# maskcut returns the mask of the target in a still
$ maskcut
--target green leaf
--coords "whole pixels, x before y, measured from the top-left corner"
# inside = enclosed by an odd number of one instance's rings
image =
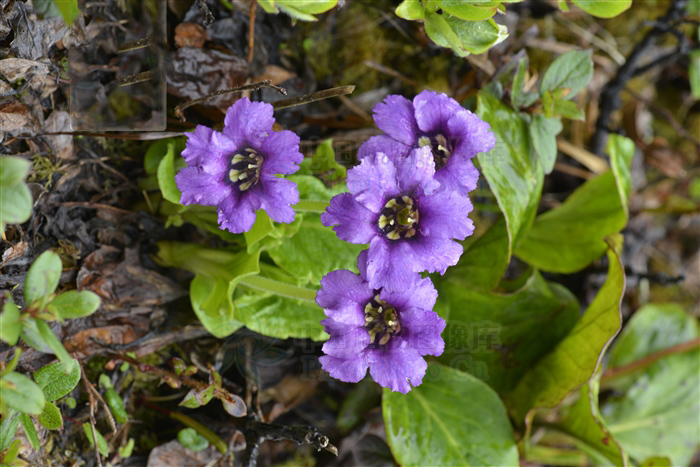
[[[164,198],[169,201],[176,204],[180,204],[181,193],[176,184],[175,179],[175,168],[174,164],[175,156],[175,142],[168,142],[167,151],[165,155],[158,164],[157,173],[157,177],[158,183]]]
[[[629,8],[632,4],[632,0],[570,0],[576,5],[583,10],[595,16],[603,18],[611,18],[618,15]]]
[[[0,314],[0,339],[12,346],[16,345],[22,329],[22,324],[20,320],[20,311],[16,304],[13,303],[10,295],[6,292],[2,314]]]
[[[517,424],[521,424],[535,407],[554,407],[569,393],[589,380],[598,364],[603,353],[621,326],[620,301],[625,289],[625,281],[624,270],[619,257],[622,246],[622,238],[620,234],[609,239],[611,247],[608,251],[609,268],[606,281],[588,308],[568,335],[548,354],[531,367],[513,390],[505,395],[505,400]]]
[[[63,365],[66,373],[70,373],[73,369],[74,361],[61,342],[55,335],[48,324],[44,321],[40,319],[35,319],[36,326],[41,337],[54,354],[60,361]]]
[[[50,364],[44,366],[34,373],[34,378],[39,387],[41,388],[48,401],[55,401],[70,393],[79,383],[81,376],[81,371],[79,363],[75,360],[71,359],[71,366],[67,373],[62,363],[58,362]]]
[[[190,297],[193,310],[204,327],[213,335],[220,338],[226,337],[242,327],[242,323],[238,322],[234,317],[234,308],[231,298],[232,291],[229,281],[203,274],[197,274],[190,284]]]
[[[523,97],[524,93],[525,78],[528,66],[528,59],[526,55],[518,60],[518,67],[512,82],[511,93],[511,102],[516,109],[523,107],[524,101]]]
[[[485,52],[490,48],[505,40],[508,36],[508,34],[506,26],[498,24],[492,19],[481,21],[464,21],[449,15],[445,15],[448,23],[461,42],[463,49],[472,54],[480,54]]]
[[[690,52],[689,56],[690,60],[689,69],[689,82],[690,80],[691,93],[694,99],[699,100],[700,98],[700,50],[696,49]]]
[[[11,186],[0,185],[0,227],[4,231],[7,224],[20,224],[26,221],[30,218],[33,204],[31,193],[27,185],[23,183],[19,183]]]
[[[574,439],[577,446],[594,460],[596,465],[607,465],[624,466],[628,465],[627,456],[611,433],[601,416],[598,405],[599,391],[599,377],[594,377],[580,389],[579,399],[569,408],[560,424],[563,431]]]
[[[24,413],[19,413],[19,419],[22,424],[26,436],[32,446],[34,450],[41,450],[41,445],[36,429],[32,420],[29,415]]]
[[[120,446],[118,450],[119,456],[124,459],[129,458],[132,454],[135,443],[134,438],[130,438],[125,446]]]
[[[539,158],[544,170],[544,174],[550,174],[556,161],[557,151],[556,136],[562,131],[562,124],[560,118],[547,118],[541,115],[533,115],[531,123],[529,127],[529,131],[533,146]]]
[[[631,139],[615,134],[611,134],[605,149],[610,157],[611,168],[614,173],[620,199],[627,218],[629,215],[629,199],[632,186],[630,170],[635,150],[635,144]]]
[[[40,334],[35,319],[30,318],[23,320],[21,337],[26,344],[39,351],[45,353],[52,353],[51,349]]]
[[[16,411],[10,409],[7,413],[3,413],[2,420],[0,423],[0,452],[8,449],[16,433],[20,420]]]
[[[60,430],[63,426],[63,421],[62,416],[59,409],[55,404],[51,402],[47,402],[44,408],[44,411],[39,415],[38,420],[41,424],[41,425],[50,430]]]
[[[144,167],[147,174],[152,175],[156,174],[160,163],[169,151],[169,147],[172,143],[174,147],[174,152],[180,154],[185,147],[186,138],[171,138],[159,140],[150,145],[144,157]]]
[[[442,280],[463,284],[467,288],[484,292],[489,292],[497,286],[508,265],[508,236],[505,221],[501,218],[481,236],[465,244],[464,251],[459,262],[455,267],[449,268]]]
[[[407,20],[416,20],[425,18],[425,11],[420,1],[421,0],[404,0],[395,10],[395,14],[400,17]]]
[[[604,237],[622,230],[627,221],[627,210],[620,200],[620,192],[628,199],[630,187],[629,178],[629,166],[634,149],[634,143],[623,137],[612,137],[608,146],[614,171],[609,171],[587,181],[558,207],[538,216],[525,239],[517,248],[515,254],[525,261],[543,270],[564,273],[570,273],[580,270],[602,255],[606,248]]]
[[[699,415],[700,391],[698,381],[700,370],[700,353],[696,347],[690,351],[668,355],[647,365],[641,365],[639,370],[616,380],[612,384],[614,391],[601,407],[601,411],[612,432],[623,447],[635,461],[640,462],[651,456],[664,456],[671,459],[671,465],[689,465],[699,446],[700,434]],[[638,361],[653,354],[700,337],[697,319],[685,312],[678,304],[648,304],[635,312],[609,353],[609,365],[612,369]]]
[[[569,90],[566,99],[571,99],[577,95],[590,81],[593,75],[592,50],[584,50],[582,51],[570,51],[563,54],[553,61],[545,73],[540,86],[541,94],[546,91]]]
[[[309,161],[309,169],[312,174],[316,174],[331,182],[346,179],[347,170],[343,165],[337,162],[332,139],[326,139],[318,145],[313,157]]]
[[[351,244],[340,240],[332,229],[323,226],[318,214],[306,213],[298,232],[292,237],[267,251],[275,263],[301,281],[318,285],[323,276],[334,270],[341,269],[357,270],[356,266],[358,254],[367,246]]]
[[[62,270],[62,264],[59,256],[55,253],[51,251],[44,251],[33,263],[26,276],[24,286],[24,294],[25,302],[28,306],[37,304],[42,311],[46,303],[49,295],[54,292],[58,284]]]
[[[42,412],[46,401],[43,393],[39,387],[26,376],[15,372],[11,372],[3,376],[0,387],[0,399],[4,405],[23,413],[37,415]]]
[[[479,21],[486,20],[492,17],[497,13],[498,9],[496,5],[492,5],[486,6],[477,4],[480,2],[469,3],[465,1],[463,2],[454,2],[454,0],[439,0],[439,4],[443,11],[460,19],[470,21]]]
[[[189,408],[196,408],[201,407],[202,404],[199,401],[196,396],[196,390],[192,389],[186,394],[185,398],[177,405]]]
[[[265,211],[259,210],[256,214],[256,221],[250,230],[244,233],[244,236],[246,240],[247,251],[250,255],[254,250],[254,246],[261,240],[273,231],[274,227],[271,220]]]
[[[553,115],[562,117],[574,120],[584,120],[585,115],[575,102],[570,101],[561,99],[555,99],[553,102],[552,111]]]
[[[443,15],[426,11],[425,24],[425,30],[429,37],[436,43],[444,47],[452,48],[458,55],[463,56],[469,54],[465,51],[460,39],[450,26]]]
[[[399,465],[473,465],[518,466],[518,454],[511,426],[502,403],[494,391],[484,383],[470,375],[442,365],[430,363],[423,383],[405,395],[384,389],[382,405],[388,443]]]
[[[209,445],[209,441],[204,437],[199,434],[195,429],[191,428],[186,428],[179,431],[177,436],[178,440],[183,446],[196,452],[206,449]]]
[[[5,187],[15,185],[23,182],[26,178],[31,168],[31,163],[24,159],[18,157],[8,156],[2,156],[0,159],[0,187],[5,186]]]
[[[258,4],[268,13],[270,13],[274,14],[279,12],[275,5],[275,0],[258,0]]]
[[[512,293],[501,293],[470,290],[469,277],[460,282],[458,277],[439,286],[439,302],[445,303],[449,310],[449,319],[442,335],[445,341],[445,351],[439,358],[440,362],[454,368],[466,371],[487,382],[492,388],[501,393],[512,389],[526,372],[568,335],[579,316],[579,307],[576,298],[563,286],[545,281],[536,271],[528,278],[523,287]],[[547,333],[542,332],[542,323],[547,323]],[[499,349],[511,349],[506,354]]]
[[[71,26],[74,20],[80,13],[77,0],[54,0],[61,14],[65,21],[66,25]]]
[[[47,309],[64,319],[71,319],[84,317],[93,314],[99,307],[100,303],[100,299],[98,295],[90,291],[80,291],[72,290],[60,294],[47,305]]]
[[[125,409],[123,400],[116,390],[112,387],[106,389],[105,394],[105,399],[116,422],[120,423],[124,423],[128,421],[128,414]]]
[[[527,124],[516,112],[507,107],[494,96],[485,92],[479,92],[477,114],[489,124],[497,139],[496,147],[488,153],[479,153],[478,158],[484,175],[496,197],[499,206],[504,214],[508,230],[509,245],[508,256],[528,231],[535,216],[541,193],[543,180],[543,173],[535,156],[532,152]]]
[[[671,459],[667,457],[654,456],[644,460],[640,465],[640,467],[673,467],[671,463]]]
[[[106,441],[99,431],[95,429],[95,433],[97,438],[97,447],[101,455],[105,457],[109,455],[109,449],[108,445]],[[93,436],[91,424],[87,422],[82,425],[85,434],[91,446],[94,447],[95,443]]]
[[[293,4],[295,8],[308,14],[319,14],[330,10],[338,4],[338,0],[276,0],[279,5]]]

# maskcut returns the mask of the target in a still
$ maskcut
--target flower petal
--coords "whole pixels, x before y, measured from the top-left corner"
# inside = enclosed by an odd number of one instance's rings
[[[427,310],[432,310],[437,300],[438,293],[432,282],[429,278],[421,278],[420,273],[414,273],[411,281],[406,284],[404,288],[392,290],[384,288],[380,293],[380,298],[393,306],[402,313],[406,309],[417,308]]]
[[[462,108],[448,119],[447,124],[447,137],[456,144],[452,154],[461,156],[463,158],[472,158],[481,152],[489,152],[495,145],[496,141],[494,133],[490,131],[490,125],[468,110]]]
[[[441,335],[447,323],[436,312],[418,308],[403,309],[399,317],[402,331],[401,337],[409,343],[407,344],[421,355],[431,355],[438,356],[443,353],[445,345]]]
[[[435,172],[435,165],[433,156],[430,147],[426,146],[411,151],[407,157],[397,162],[396,167],[397,173],[396,177],[399,182],[400,190],[401,194],[415,194],[432,193],[436,191],[440,186],[439,182],[434,178]]]
[[[209,164],[215,163],[222,164],[227,164],[229,155],[235,152],[237,148],[234,142],[220,133],[202,125],[198,125],[193,132],[186,133],[187,141],[184,150],[180,153],[190,167],[197,165],[204,166],[211,174],[215,171],[208,168]]]
[[[396,167],[392,161],[383,153],[379,153],[364,158],[359,165],[348,171],[347,180],[347,185],[349,192],[353,194],[356,200],[361,204],[373,212],[378,213],[383,209],[387,199],[399,195],[399,189],[396,178],[397,174]]]
[[[339,238],[348,242],[358,244],[363,244],[368,243],[378,234],[378,227],[375,226],[377,215],[356,201],[352,194],[348,193],[341,193],[332,198],[329,206],[321,216],[322,224],[327,227],[334,226],[334,230]]]
[[[368,363],[365,356],[361,355],[346,359],[326,355],[319,357],[322,368],[329,373],[332,377],[344,382],[349,382],[354,383],[358,382],[365,377],[368,367]]]
[[[386,388],[406,394],[415,386],[420,385],[427,369],[427,363],[421,355],[400,339],[393,339],[386,346],[367,350],[367,359],[369,363],[370,373],[375,382]]]
[[[214,176],[206,172],[202,168],[196,167],[186,167],[179,171],[175,178],[176,184],[182,193],[180,201],[183,205],[197,204],[211,206],[215,206],[219,203],[226,197],[230,197],[232,192],[231,187],[221,180],[221,176]]]
[[[392,291],[403,290],[412,283],[415,273],[422,271],[421,264],[413,260],[414,256],[411,247],[408,242],[400,240],[392,241],[382,237],[375,237],[370,244],[368,252],[367,277],[370,286],[374,289],[385,288]]]
[[[363,326],[341,323],[329,318],[321,322],[330,337],[322,346],[323,352],[327,355],[342,358],[355,358],[370,344],[370,337],[368,332]]]
[[[299,165],[303,159],[303,154],[300,153],[299,148],[300,138],[293,132],[285,130],[280,132],[270,132],[267,138],[264,139],[260,151],[264,158],[262,169],[263,173],[276,174],[291,174],[299,170]]]
[[[262,102],[252,102],[246,97],[238,100],[228,109],[225,117],[223,134],[235,142],[238,147],[249,144],[258,149],[262,147],[263,141],[267,134],[271,133],[275,120],[273,116],[273,108],[271,104]]]
[[[453,191],[444,190],[431,195],[420,198],[418,206],[420,216],[419,225],[419,231],[422,237],[455,238],[462,241],[473,233],[474,227],[473,221],[467,215],[474,209],[468,196],[461,195]]]
[[[337,270],[328,273],[321,280],[321,289],[317,292],[316,299],[317,304],[323,308],[328,317],[340,322],[361,326],[365,324],[365,320],[362,308],[372,297],[374,292],[362,278],[348,270]],[[356,304],[355,309],[350,305]]]
[[[469,192],[475,189],[478,183],[479,173],[472,160],[456,154],[453,154],[444,167],[436,171],[435,177],[446,191],[454,191],[464,196],[468,196]]]
[[[359,253],[357,261],[357,265],[361,278],[366,281],[367,279],[367,270],[368,254],[368,250],[364,250]]]
[[[452,116],[462,108],[458,102],[443,93],[439,94],[433,91],[423,91],[413,98],[413,106],[415,110],[415,117],[422,136],[424,134],[430,135],[447,133],[448,128],[447,123]]]
[[[421,269],[429,272],[440,272],[442,275],[448,267],[456,265],[463,251],[462,245],[454,241],[447,238],[439,238],[430,236],[421,238],[411,244],[412,251],[415,257],[419,259]]]
[[[391,137],[396,140],[408,146],[414,146],[419,138],[418,127],[415,119],[413,105],[411,101],[400,95],[388,95],[383,102],[378,102],[374,108],[374,120],[377,126]]]
[[[289,180],[263,175],[260,180],[259,189],[254,191],[260,201],[260,206],[273,220],[283,223],[292,223],[295,217],[295,210],[290,206],[299,202],[299,194],[298,189],[295,183]]]
[[[361,160],[368,156],[380,153],[384,154],[395,162],[400,158],[405,156],[410,152],[413,147],[398,141],[386,135],[378,135],[371,137],[360,146],[357,153],[357,159]]]
[[[217,206],[218,216],[218,221],[220,228],[225,229],[233,233],[241,233],[250,230],[255,221],[257,210],[260,206],[259,200],[252,193],[248,192],[224,198]],[[237,190],[231,189],[232,193]]]

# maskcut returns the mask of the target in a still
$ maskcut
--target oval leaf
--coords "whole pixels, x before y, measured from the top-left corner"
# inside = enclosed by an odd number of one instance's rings
[[[30,268],[26,276],[24,286],[24,296],[27,307],[37,302],[42,310],[44,308],[48,296],[54,292],[58,284],[62,270],[62,264],[59,256],[55,253],[51,251],[44,251],[34,262]]]
[[[81,377],[81,370],[77,360],[73,360],[67,373],[64,366],[61,362],[49,364],[41,368],[34,373],[34,379],[45,395],[48,401],[55,401],[68,394],[76,387]]]
[[[55,313],[63,319],[73,319],[88,316],[95,312],[98,308],[100,304],[100,299],[98,295],[90,291],[82,291],[70,290],[59,295],[46,306],[48,310]]]
[[[503,405],[495,392],[484,383],[470,375],[442,365],[430,363],[422,384],[405,395],[384,389],[382,405],[388,443],[399,465],[480,465],[511,466],[518,465],[518,454],[512,429]]]
[[[46,428],[50,430],[60,430],[63,426],[63,420],[60,411],[56,405],[49,401],[45,406],[44,411],[39,415],[38,419],[41,424]]]
[[[5,302],[3,306],[2,314],[0,314],[0,339],[13,346],[17,343],[22,329],[22,325],[20,319],[20,311],[16,304],[12,302],[10,297],[6,296]]]
[[[0,386],[0,400],[9,407],[23,413],[34,415],[39,415],[43,411],[46,401],[44,394],[37,384],[24,375],[15,372],[11,372],[3,376],[2,380],[3,386]],[[10,387],[5,387],[5,383],[9,383]]]

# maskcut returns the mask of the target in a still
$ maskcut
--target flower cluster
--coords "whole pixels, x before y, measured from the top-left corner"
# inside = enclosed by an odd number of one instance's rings
[[[194,132],[187,135],[188,140],[182,154],[188,165],[176,175],[176,183],[182,193],[181,200],[182,205],[199,204],[217,207],[219,226],[236,234],[247,231],[254,225],[257,209],[263,209],[276,222],[289,223],[294,220],[295,212],[291,206],[299,201],[298,189],[293,182],[274,176],[278,174],[292,174],[298,170],[303,157],[299,150],[300,138],[291,131],[272,132],[274,119],[272,105],[260,102],[252,102],[246,97],[235,102],[227,111],[222,133],[198,124]]]
[[[368,367],[373,378],[381,385],[403,393],[420,384],[427,368],[423,355],[441,355],[444,345],[440,335],[446,323],[432,310],[437,294],[429,279],[421,279],[421,272],[440,272],[457,263],[464,248],[455,240],[463,240],[473,232],[473,224],[467,215],[473,208],[467,193],[476,187],[478,173],[471,159],[479,153],[489,151],[496,144],[487,124],[446,95],[423,91],[412,102],[402,96],[391,95],[375,107],[375,122],[386,134],[370,138],[358,151],[359,165],[348,172],[347,183],[349,192],[335,196],[321,219],[324,226],[333,226],[339,238],[352,243],[370,245],[358,258],[359,277],[347,270],[334,271],[324,277],[316,300],[328,317],[323,323],[331,338],[323,345],[322,367],[334,377],[347,382],[356,382],[363,378]]]

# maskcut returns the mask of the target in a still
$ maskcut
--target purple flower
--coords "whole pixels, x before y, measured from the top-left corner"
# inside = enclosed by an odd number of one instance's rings
[[[462,246],[452,239],[462,240],[473,232],[473,224],[467,214],[473,209],[469,198],[453,191],[441,190],[440,185],[435,179],[435,164],[429,147],[412,150],[407,157],[389,157],[381,152],[366,156],[360,164],[348,172],[347,181],[349,192],[336,195],[320,218],[325,226],[332,226],[340,239],[361,245],[369,242],[367,273],[370,288],[386,287],[398,291],[417,273],[424,271],[444,273],[447,267],[456,264],[463,250]]]
[[[362,145],[358,152],[358,160],[381,151],[401,157],[409,153],[412,149],[426,146],[431,149],[436,168],[435,178],[448,190],[454,190],[465,195],[476,187],[479,175],[471,159],[481,152],[489,152],[495,145],[495,135],[490,131],[490,126],[476,115],[460,106],[458,102],[443,93],[439,94],[431,91],[423,91],[411,101],[399,95],[390,95],[374,107],[374,119],[377,126],[384,131],[387,135],[374,136]]]
[[[359,276],[347,270],[332,271],[321,280],[321,290],[317,293],[316,301],[323,309],[328,319],[321,321],[330,337],[323,346],[324,356],[319,357],[322,367],[333,377],[345,382],[358,382],[364,377],[368,368],[373,379],[382,386],[404,393],[421,384],[427,368],[423,355],[441,355],[444,349],[444,342],[440,335],[447,323],[432,310],[437,297],[437,292],[428,278],[423,279],[417,274],[410,275],[401,288],[394,292],[382,288],[376,289],[367,281],[367,250],[358,256]]]
[[[299,201],[299,194],[295,183],[275,176],[277,174],[291,174],[297,171],[304,156],[299,152],[299,137],[291,131],[272,132],[274,119],[272,105],[260,102],[252,102],[246,97],[235,102],[226,113],[224,130],[220,133],[202,125],[187,135],[188,141],[182,154],[188,165],[175,176],[176,182],[182,193],[181,200],[182,205],[196,204],[217,206],[219,226],[235,233],[247,231],[253,226],[257,209],[263,209],[275,221],[289,223],[294,220],[295,212],[291,206]]]

